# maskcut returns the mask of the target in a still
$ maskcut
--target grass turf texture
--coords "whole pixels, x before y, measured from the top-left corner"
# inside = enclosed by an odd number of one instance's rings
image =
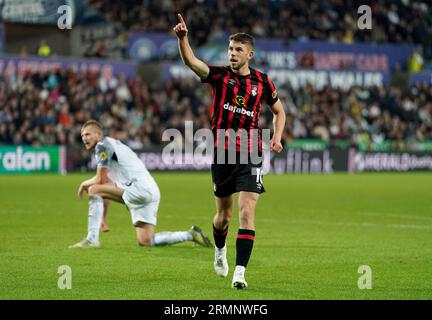
[[[129,214],[121,204],[112,204],[107,217],[112,232],[101,235],[102,248],[97,250],[71,250],[68,246],[82,239],[86,233],[87,213],[87,201],[79,201],[76,195],[78,184],[89,175],[49,176],[51,175],[0,176],[0,299],[291,299],[430,299],[432,295],[432,216],[431,173],[414,174],[308,175],[265,176],[266,192],[259,201],[256,222],[256,240],[246,276],[250,288],[242,291],[231,289],[230,284],[235,261],[235,238],[238,226],[237,204],[227,240],[230,271],[228,278],[218,278],[213,271],[213,250],[187,243],[164,247],[150,248],[138,247]],[[211,222],[215,210],[209,173],[155,173],[155,177],[161,188],[162,198],[156,231],[186,230],[193,224],[199,225],[211,237]],[[72,269],[72,290],[60,290],[57,286],[60,265],[69,265]],[[372,269],[372,290],[358,290],[359,265],[369,265]]]

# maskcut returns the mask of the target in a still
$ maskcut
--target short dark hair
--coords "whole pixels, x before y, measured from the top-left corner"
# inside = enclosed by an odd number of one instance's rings
[[[243,44],[249,45],[253,50],[254,46],[254,37],[246,33],[239,32],[231,35],[230,34],[229,41],[234,41],[239,42]]]
[[[94,126],[98,128],[102,133],[103,131],[101,124],[98,121],[94,120],[88,120],[88,121],[84,123],[81,129],[81,131],[85,129],[86,127],[90,126]]]

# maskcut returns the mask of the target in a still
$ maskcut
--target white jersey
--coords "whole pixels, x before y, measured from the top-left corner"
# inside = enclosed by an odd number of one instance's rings
[[[142,161],[138,157],[136,153],[129,147],[118,140],[108,137],[104,137],[103,140],[96,144],[95,153],[98,167],[103,167],[108,168],[108,177],[119,187],[123,189],[129,186],[134,182],[137,181],[145,185],[150,188],[157,188],[157,185]]]

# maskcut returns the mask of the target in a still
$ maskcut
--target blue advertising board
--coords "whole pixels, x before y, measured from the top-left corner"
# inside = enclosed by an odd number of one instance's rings
[[[301,67],[301,63],[302,57],[309,55],[312,57],[314,69],[327,70],[336,70],[340,69],[364,71],[378,71],[382,72],[389,71],[394,68],[397,63],[404,65],[413,50],[414,46],[409,44],[371,44],[361,43],[351,44],[331,43],[323,41],[310,41],[306,42],[294,41],[288,43],[279,39],[256,39],[257,55],[256,60],[264,60],[266,64],[272,67],[282,67],[285,65],[292,69]],[[281,56],[285,51],[285,55],[289,54],[293,55],[295,63],[287,64]]]
[[[157,59],[176,59],[179,57],[178,50],[177,38],[165,33],[159,33],[155,32],[145,33],[140,32],[136,33],[128,33],[128,40],[129,56],[133,59],[138,61],[145,62]]]
[[[3,50],[4,46],[4,29],[3,25],[0,24],[0,54],[3,53],[4,49]]]
[[[381,86],[390,84],[390,77],[389,72],[369,71],[324,70],[292,69],[274,68],[264,67],[258,69],[268,74],[269,78],[278,86],[283,84],[288,83],[295,89],[305,86],[307,84],[311,84],[320,89],[327,85],[334,88],[348,89],[354,85],[363,86]],[[163,63],[163,80],[186,78],[198,78],[190,69],[179,63]]]
[[[423,72],[410,74],[410,84],[414,85],[416,84],[423,83],[432,84],[432,71],[425,71]]]
[[[12,57],[0,57],[0,72],[4,77],[13,74],[21,74],[27,72],[48,72],[59,69],[70,69],[76,72],[82,72],[91,71],[101,73],[102,76],[107,77],[116,76],[123,74],[128,78],[136,76],[136,67],[135,63],[129,62],[114,62],[105,60],[83,59],[72,59],[50,58],[28,57],[30,58]]]
[[[414,47],[409,44],[339,44],[320,41],[310,41],[306,42],[296,41],[287,42],[280,39],[271,39],[257,38],[255,42],[255,54],[254,61],[256,65],[274,68],[294,69],[305,68],[319,70],[347,70],[367,72],[389,72],[398,64],[405,65]],[[168,58],[175,60],[179,59],[177,43],[177,38],[173,35],[165,33],[131,33],[128,38],[129,44],[129,55],[133,60],[144,62],[152,60],[160,60]],[[227,45],[224,41],[204,46],[195,50],[198,57],[207,63],[218,65],[227,64]],[[306,57],[310,65],[305,66]]]

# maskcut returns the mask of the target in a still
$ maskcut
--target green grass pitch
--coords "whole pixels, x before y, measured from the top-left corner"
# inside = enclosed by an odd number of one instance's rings
[[[250,288],[239,291],[229,288],[235,261],[235,238],[238,225],[237,204],[227,240],[230,271],[228,278],[218,278],[213,272],[213,250],[186,243],[166,247],[144,248],[138,247],[128,211],[121,204],[112,204],[107,218],[112,231],[101,235],[102,248],[97,250],[71,250],[68,246],[82,239],[86,233],[87,215],[87,201],[80,201],[75,194],[79,183],[90,175],[66,175],[0,176],[0,299],[242,299],[432,299],[432,173],[415,174],[305,175],[266,176],[264,180],[267,192],[260,198],[256,216],[256,240],[246,276]],[[215,208],[209,173],[154,173],[162,194],[156,231],[186,230],[196,223],[211,237],[211,223]],[[57,272],[60,265],[69,265],[72,269],[72,290],[60,290],[56,284],[60,276]],[[372,289],[362,291],[358,287],[360,265],[369,265],[372,271]]]

